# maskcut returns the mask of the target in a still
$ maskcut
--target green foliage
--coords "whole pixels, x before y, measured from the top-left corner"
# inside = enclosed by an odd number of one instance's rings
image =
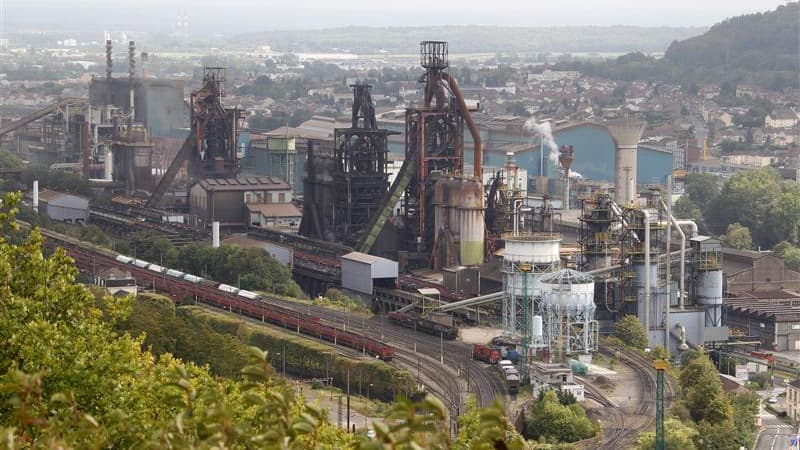
[[[252,290],[261,290],[292,297],[302,297],[302,291],[296,283],[292,280],[290,271],[267,253],[260,249],[224,245],[218,248],[213,248],[207,244],[193,243],[180,248],[178,255],[178,266],[181,270],[192,273],[237,286],[243,289]]]
[[[686,179],[685,183],[687,196],[703,211],[719,194],[720,190],[718,177],[711,174],[701,174],[691,173],[686,175]]]
[[[656,345],[652,350],[650,354],[650,357],[655,360],[669,360],[669,354],[667,350],[664,346],[660,345]]]
[[[82,226],[78,229],[77,238],[83,241],[89,242],[104,247],[111,247],[111,240],[98,226],[89,224],[91,225]]]
[[[0,151],[0,169],[19,169],[24,166],[24,162],[20,157],[15,154],[5,151]]]
[[[247,363],[247,347],[235,336],[218,332],[211,328],[206,321],[194,315],[184,307],[176,309],[172,301],[167,298],[145,294],[138,296],[134,304],[133,310],[126,320],[119,324],[119,329],[136,336],[145,334],[144,344],[156,355],[170,353],[184,360],[191,361],[199,365],[208,365],[215,375],[231,378],[237,376]]]
[[[179,257],[179,253],[176,247],[166,238],[152,231],[139,231],[131,234],[129,238],[125,241],[120,243],[117,248],[119,252],[130,255],[130,256],[164,266],[173,267],[177,264]]]
[[[450,448],[454,450],[489,450],[497,448],[498,443],[502,442],[507,449],[520,449],[525,448],[524,441],[503,414],[503,408],[499,401],[489,408],[479,409],[472,397],[467,403],[465,412],[458,417],[458,435]]]
[[[41,187],[55,190],[63,192],[69,192],[88,197],[92,197],[92,192],[90,188],[88,180],[80,175],[60,170],[51,170],[47,167],[34,165],[29,165],[23,169],[19,180],[26,186],[31,186],[34,180],[38,180]]]
[[[761,390],[769,386],[770,378],[771,378],[769,372],[764,371],[762,372],[755,373],[751,375],[748,380],[758,385]]]
[[[354,311],[371,314],[371,310],[364,303],[364,302],[346,295],[341,290],[334,288],[330,288],[325,292],[325,296],[321,299],[316,299],[315,304],[329,306],[344,309],[348,311]]]
[[[717,200],[713,202],[706,215],[710,227],[715,230],[724,230],[730,224],[737,222],[750,229],[755,244],[768,248],[783,240],[796,244],[800,236],[800,187],[795,183],[781,180],[779,175],[774,169],[765,168],[756,170],[737,172],[726,182]]]
[[[669,417],[665,419],[665,450],[694,450],[697,448],[694,443],[694,440],[699,433],[693,426],[685,424],[675,417]],[[655,450],[655,432],[641,433],[638,439],[639,450]]]
[[[664,58],[649,57],[639,53],[630,53],[615,59],[598,63],[590,62],[573,62],[555,67],[561,70],[578,70],[587,75],[626,81],[638,80],[659,81],[670,81],[688,87],[687,92],[697,92],[697,84],[715,83],[723,85],[722,95],[734,95],[736,83],[753,84],[778,91],[791,87],[797,88],[800,83],[796,75],[800,69],[797,56],[800,51],[796,37],[800,32],[797,19],[799,13],[797,3],[789,3],[769,12],[741,16],[728,19],[715,25],[704,34],[680,41],[674,41],[667,49]]]
[[[648,339],[646,331],[636,316],[630,315],[626,315],[615,324],[613,336],[619,339],[626,345],[643,351],[648,345]]]
[[[576,403],[565,405],[561,404],[556,393],[552,391],[545,391],[534,404],[526,420],[524,434],[527,439],[542,439],[549,443],[568,442],[574,442],[592,437],[596,434],[596,428],[588,418],[580,405]]]
[[[693,220],[698,224],[698,228],[702,226],[704,220],[702,211],[688,196],[684,195],[677,200],[673,206],[672,210],[673,216],[679,219],[688,219]]]
[[[788,249],[784,252],[784,259],[785,267],[792,270],[800,271],[800,248],[795,247]]]
[[[737,222],[729,225],[725,234],[722,238],[722,242],[729,247],[736,249],[744,250],[752,248],[752,240],[750,230]]]
[[[733,417],[734,425],[738,435],[737,441],[743,446],[747,448],[752,448],[757,432],[757,428],[754,419],[759,413],[760,398],[758,394],[754,392],[748,391],[747,392],[735,393],[731,395],[731,400],[733,408]]]
[[[755,437],[755,418],[758,413],[759,399],[753,392],[728,394],[724,393],[719,375],[708,356],[701,350],[689,350],[682,355],[683,367],[679,376],[680,392],[680,400],[674,403],[671,409],[675,422],[667,428],[667,439],[670,440],[670,431],[680,430],[680,440],[682,447],[671,447],[668,442],[668,448],[729,449],[742,447],[751,448]],[[640,448],[653,448],[653,435],[644,433],[640,438]],[[687,438],[693,442],[691,447],[687,442]]]
[[[206,369],[182,362],[165,353],[157,358],[141,349],[140,341],[113,329],[131,310],[130,298],[114,298],[95,294],[75,282],[76,270],[62,249],[45,259],[41,251],[42,237],[35,228],[21,244],[13,244],[0,237],[0,340],[0,365],[6,370],[0,377],[0,446],[7,448],[54,448],[233,449],[329,449],[358,448],[389,449],[452,448],[444,424],[444,407],[438,400],[427,398],[418,403],[400,401],[388,416],[387,424],[375,424],[378,440],[359,442],[351,435],[328,424],[324,413],[274,382],[275,373],[269,353],[256,348],[248,348],[241,381],[213,378]],[[478,411],[469,435],[458,436],[468,448],[522,448],[519,438],[510,432],[500,404]],[[0,231],[7,235],[16,227],[11,220],[20,197],[12,194],[0,202]],[[150,297],[151,314],[163,314],[169,303]],[[171,343],[162,338],[157,344],[167,348]]]

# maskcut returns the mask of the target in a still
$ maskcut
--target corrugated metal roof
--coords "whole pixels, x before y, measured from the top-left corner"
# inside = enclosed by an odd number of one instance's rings
[[[293,203],[271,203],[269,204],[247,204],[247,209],[251,212],[258,212],[265,217],[300,217],[303,215]]]
[[[359,252],[354,251],[341,256],[342,259],[346,259],[367,264],[373,264],[379,262],[384,259],[379,257]]]
[[[202,188],[208,191],[236,191],[259,190],[287,190],[291,188],[284,180],[274,177],[241,175],[235,178],[208,178],[199,180],[198,182]]]
[[[434,288],[421,288],[417,290],[421,295],[426,296],[440,295],[440,291],[438,289]]]

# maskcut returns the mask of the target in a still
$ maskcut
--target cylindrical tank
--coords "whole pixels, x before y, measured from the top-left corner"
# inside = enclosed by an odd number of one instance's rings
[[[646,265],[643,263],[639,263],[634,265],[635,276],[635,280],[634,282],[636,286],[641,287],[645,287],[645,279]],[[651,263],[649,272],[650,282],[651,289],[657,285],[658,277],[658,264]]]
[[[546,275],[540,278],[542,293],[542,301],[544,305],[564,307],[568,309],[585,308],[594,306],[594,281],[591,275],[569,269],[563,269],[559,271]]]
[[[213,221],[212,224],[212,247],[216,248],[220,246],[219,221]]]
[[[484,241],[485,231],[484,227],[483,186],[479,180],[462,180],[460,190],[459,213],[459,248],[461,265],[478,265],[482,263],[484,258]]]
[[[508,235],[504,236],[505,245],[504,256],[505,288],[507,295],[518,297],[527,297],[538,295],[539,289],[538,279],[542,276],[542,271],[548,268],[557,268],[560,261],[560,235],[556,233],[535,233],[515,236]]]
[[[696,293],[697,303],[701,305],[721,305],[723,302],[723,282],[722,271],[716,270],[704,271],[698,274],[696,285]]]
[[[534,342],[542,341],[543,335],[543,319],[541,315],[534,315],[532,319],[532,325],[531,336]]]

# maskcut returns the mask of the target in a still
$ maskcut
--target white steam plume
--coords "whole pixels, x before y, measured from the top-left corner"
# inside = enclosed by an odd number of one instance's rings
[[[549,149],[549,158],[552,164],[558,167],[558,147],[553,137],[551,127],[549,122],[536,123],[535,119],[531,118],[526,121],[524,127],[525,129],[539,134],[544,141],[544,143]]]

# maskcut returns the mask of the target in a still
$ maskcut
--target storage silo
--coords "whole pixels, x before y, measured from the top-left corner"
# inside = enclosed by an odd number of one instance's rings
[[[542,295],[538,280],[543,275],[557,270],[560,265],[560,246],[561,238],[558,233],[530,233],[532,234],[503,235],[505,246],[503,253],[504,288],[505,292],[503,306],[503,329],[506,336],[518,337],[523,336],[530,332],[528,324],[531,316],[534,312],[534,299]]]
[[[594,316],[596,308],[594,301],[594,280],[591,275],[570,269],[564,269],[542,276],[540,280],[542,294],[541,307],[544,324],[544,345],[551,347],[551,353],[561,354],[588,353],[597,350],[598,338],[598,324]]]

